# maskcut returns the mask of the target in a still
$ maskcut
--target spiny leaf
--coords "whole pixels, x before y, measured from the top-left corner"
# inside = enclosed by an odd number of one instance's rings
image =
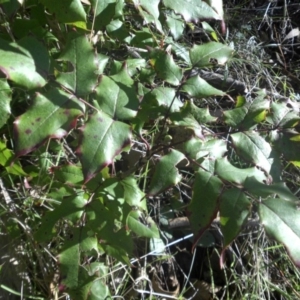
[[[182,87],[183,91],[184,91],[192,97],[197,98],[202,98],[211,96],[215,95],[216,96],[223,96],[226,94],[222,91],[217,89],[212,86],[199,76],[198,75],[190,78],[186,81]]]
[[[14,123],[14,134],[16,142],[16,157],[24,155],[30,152],[43,143],[48,137],[56,138],[60,138],[67,134],[68,131],[76,126],[76,122],[78,117],[83,114],[85,106],[73,96],[57,88],[50,88],[45,94],[37,93],[34,99],[33,104],[25,113],[17,118]]]
[[[86,14],[82,4],[80,0],[66,0],[62,1],[58,0],[41,0],[42,3],[48,8],[51,13],[54,13],[59,22],[65,23],[69,23],[84,22],[86,21]]]
[[[69,34],[67,43],[66,47],[58,59],[64,61],[68,61],[72,64],[73,71],[69,72],[60,72],[57,77],[57,81],[65,87],[75,93],[78,97],[82,97],[87,95],[91,93],[96,86],[97,82],[98,60],[95,54],[92,46],[85,35],[78,36],[77,34]]]
[[[163,80],[173,85],[179,85],[183,75],[182,72],[181,68],[177,66],[172,57],[171,54],[167,53],[164,51],[159,49],[155,49],[150,51],[150,63],[156,72],[158,77]]]
[[[117,74],[113,76],[109,77],[103,75],[100,79],[100,83],[96,90],[96,99],[95,106],[100,108],[101,110],[112,118],[116,120],[123,120],[130,119],[136,116],[139,105],[139,100],[135,89],[133,85],[134,83],[127,73],[126,66],[124,66],[121,71]]]
[[[82,164],[85,182],[88,182],[95,174],[106,166],[111,164],[116,156],[131,144],[131,131],[130,126],[122,122],[116,121],[103,112],[98,112],[91,116],[90,116],[84,127],[81,128],[82,133],[79,147],[76,152],[80,156],[80,160]]]
[[[281,173],[281,164],[279,156],[273,150],[270,145],[258,132],[250,131],[242,132],[235,133],[230,136],[232,140],[234,147],[238,154],[242,157],[247,161],[251,162],[263,169],[266,173],[273,175],[274,179],[279,180]]]
[[[159,20],[159,16],[160,14],[158,6],[160,2],[160,0],[151,0],[151,3],[147,0],[133,0],[133,2],[135,6],[138,10],[140,14],[143,18],[147,24],[150,23],[154,23],[157,29],[161,32],[163,32],[161,24]]]
[[[284,245],[289,255],[297,267],[300,267],[300,251],[299,253],[300,245],[300,213],[297,204],[294,202],[288,201],[278,198],[269,198],[259,203],[259,213],[260,219],[268,235]]]
[[[49,67],[49,60],[46,48],[36,40],[32,38],[26,38],[18,44],[14,43],[10,43],[4,40],[0,39],[0,71],[7,79],[12,81],[18,85],[27,89],[33,89],[43,87],[46,83],[45,79],[48,75]],[[27,49],[29,43],[32,43],[31,47]],[[21,46],[23,42],[24,46]]]
[[[234,166],[230,163],[226,157],[224,158],[220,158],[216,160],[215,169],[215,171],[218,176],[224,180],[241,185],[243,185],[248,177],[255,177],[257,181],[262,182],[267,180],[267,178],[264,173],[257,168],[256,167],[248,168],[241,169]]]
[[[173,37],[175,41],[179,39],[182,36],[185,26],[184,22],[181,17],[177,15],[172,11],[171,14],[166,14],[166,22],[170,30],[170,32]]]
[[[134,210],[128,214],[127,220],[127,224],[130,230],[131,230],[139,236],[142,237],[155,238],[159,238],[159,232],[157,227],[155,223],[152,219],[151,217],[144,217],[142,212],[139,210]]]
[[[254,178],[252,177],[248,177],[245,182],[244,187],[251,193],[260,197],[266,198],[268,196],[272,195],[276,195],[283,199],[296,202],[299,200],[289,189],[284,182],[280,182],[268,185],[258,181]]]
[[[207,172],[200,170],[195,175],[195,181],[194,183],[192,200],[188,207],[189,217],[190,222],[192,230],[195,234],[194,243],[194,246],[208,227],[212,222],[216,216],[219,209],[219,197],[220,197],[223,184],[217,177]]]
[[[180,152],[175,150],[171,150],[170,153],[162,157],[159,161],[155,169],[155,171],[151,181],[149,190],[148,195],[155,195],[172,186],[176,185],[180,181],[181,177],[176,166],[178,163],[185,159],[185,156]]]
[[[192,49],[191,47],[190,54],[190,58],[191,62],[194,67],[199,67],[212,66],[218,64],[222,65],[226,63],[228,59],[232,57],[233,53],[233,50],[229,47],[221,43],[215,42],[211,42],[201,45],[194,45]]]
[[[205,1],[197,0],[192,0],[188,1],[184,0],[163,0],[163,4],[168,8],[174,10],[176,14],[178,14],[182,15],[186,22],[187,21],[197,21],[200,19],[215,19],[219,21],[220,17]]]
[[[243,130],[247,130],[253,128],[259,123],[265,120],[267,114],[267,110],[269,109],[270,102],[268,99],[264,99],[265,95],[266,94],[262,93],[251,102],[245,102],[244,105],[235,108],[224,112],[225,122],[228,125],[236,128],[237,127]]]

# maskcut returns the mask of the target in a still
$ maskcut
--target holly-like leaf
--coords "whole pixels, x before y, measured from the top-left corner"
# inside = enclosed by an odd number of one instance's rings
[[[95,53],[91,44],[85,35],[78,36],[77,34],[69,34],[68,36],[69,38],[67,42],[66,47],[59,57],[59,60],[64,61],[68,61],[71,65],[73,70],[68,72],[60,72],[57,77],[57,81],[65,87],[73,92],[79,97],[83,97],[91,93],[96,86],[98,78],[97,79],[98,65],[98,59]]]
[[[272,196],[276,195],[282,199],[286,199],[285,200],[297,202],[299,200],[289,189],[284,182],[280,182],[272,184],[269,185],[258,181],[254,178],[252,177],[248,177],[245,182],[244,187],[246,189],[251,193],[260,197],[266,198],[268,196],[272,195]]]
[[[143,99],[143,104],[147,106],[148,104],[153,105],[161,107],[167,112],[168,111],[172,112],[179,111],[181,106],[183,106],[181,101],[176,96],[176,92],[174,89],[166,87],[157,87],[152,90],[145,95]]]
[[[286,103],[280,103],[272,102],[270,106],[270,111],[266,119],[267,121],[276,127],[290,128],[291,127],[295,126],[300,120],[298,113],[299,112],[288,107]]]
[[[145,21],[146,24],[153,23],[154,23],[157,29],[161,32],[163,32],[161,24],[159,20],[159,14],[160,14],[158,6],[159,6],[160,0],[150,0],[152,1],[144,0],[133,0],[133,2],[138,11]]]
[[[86,20],[86,14],[83,6],[80,0],[66,0],[62,1],[58,0],[41,0],[41,1],[47,8],[51,13],[55,14],[55,16],[59,22],[66,23],[72,23],[75,25],[79,22],[85,22]]]
[[[251,206],[251,201],[249,200],[241,189],[231,188],[223,193],[221,198],[220,211],[220,220],[221,228],[224,238],[224,248],[226,248],[237,236],[241,229],[244,222],[248,217]]]
[[[170,30],[171,35],[173,36],[174,40],[178,40],[182,35],[185,28],[185,24],[181,17],[177,15],[172,11],[171,14],[167,14],[166,17],[166,22]]]
[[[59,206],[58,206],[52,211],[48,211],[45,215],[42,220],[42,224],[41,225],[35,234],[35,238],[40,242],[49,240],[53,237],[55,233],[54,228],[55,224],[60,220],[66,218],[74,222],[78,221],[84,212],[84,209],[87,202],[84,198],[82,193],[78,195],[74,195],[64,198]]]
[[[150,216],[145,217],[142,211],[138,210],[134,210],[128,214],[127,220],[127,224],[130,230],[131,230],[139,236],[141,237],[154,238],[159,238],[159,232],[157,226]]]
[[[12,81],[16,84],[27,89],[33,89],[43,87],[46,83],[46,77],[48,76],[49,62],[47,49],[38,41],[30,37],[20,41],[20,44],[10,43],[5,40],[0,39],[0,71],[7,79]]]
[[[180,175],[176,166],[178,163],[185,159],[185,156],[180,152],[175,150],[171,150],[170,153],[162,157],[159,161],[155,169],[155,171],[151,181],[149,190],[148,195],[155,195],[161,192],[166,189],[171,187],[177,184],[181,179],[181,175]]]
[[[145,211],[147,210],[145,198],[144,200],[142,200],[145,196],[145,195],[140,189],[135,178],[133,176],[129,176],[125,178],[119,183],[123,186],[124,192],[124,198],[127,203],[131,206],[134,206],[140,208]]]
[[[71,164],[67,164],[59,167],[55,167],[51,168],[51,172],[53,172],[56,180],[57,180],[67,185],[73,186],[83,184],[83,179],[82,170],[79,166]]]
[[[0,129],[5,125],[11,113],[10,105],[11,99],[11,91],[10,87],[5,79],[0,79],[0,97],[1,101],[0,108]]]
[[[232,140],[233,145],[238,155],[245,159],[246,161],[251,162],[262,169],[269,174],[273,175],[274,178],[279,179],[281,175],[281,165],[280,158],[273,150],[271,146],[258,132],[252,131],[248,131],[242,132],[235,133],[230,136]]]
[[[116,9],[117,9],[117,4],[115,0],[108,0],[104,1],[94,0],[90,0],[95,16],[94,26],[94,30],[103,31],[106,25],[108,25],[118,13]],[[121,4],[122,2],[117,1]]]
[[[158,77],[163,80],[173,85],[179,85],[183,75],[182,73],[182,69],[178,66],[177,66],[172,57],[171,54],[159,49],[155,49],[150,51],[150,63],[156,72]]]
[[[213,8],[208,5],[205,1],[197,0],[192,0],[188,1],[184,0],[163,0],[163,4],[168,8],[174,10],[176,14],[179,14],[183,16],[184,20],[188,22],[191,21],[197,21],[200,19],[214,19],[219,20],[220,16],[215,12]]]
[[[292,162],[296,165],[300,163],[300,141],[298,140],[299,136],[299,133],[295,131],[286,129],[287,130],[274,130],[270,133],[269,137],[271,142],[274,146],[278,155],[284,155],[285,159]]]
[[[262,182],[267,180],[267,178],[263,172],[257,168],[256,167],[248,168],[241,169],[234,166],[230,163],[226,157],[224,158],[220,158],[216,160],[215,169],[216,174],[221,178],[224,180],[241,185],[243,185],[248,177],[255,177],[257,181]]]
[[[109,77],[103,75],[100,79],[100,83],[96,90],[96,101],[95,106],[115,120],[123,120],[130,119],[136,116],[139,105],[139,101],[134,85],[133,87],[134,82],[129,76],[126,69],[126,66],[124,66],[121,71],[117,74],[113,76]]]
[[[115,157],[131,144],[131,131],[130,126],[122,122],[116,121],[103,112],[98,112],[91,116],[90,116],[84,127],[80,128],[82,132],[81,136],[80,145],[76,151],[80,158],[82,165],[85,182],[89,181],[99,171],[112,163]]]
[[[288,201],[279,198],[275,198],[271,197],[259,203],[259,214],[261,222],[265,229],[268,235],[284,245],[289,255],[297,267],[300,267],[300,251],[299,253],[300,245],[300,212],[298,208],[298,204],[294,202]]]
[[[75,127],[76,125],[77,118],[84,113],[85,108],[82,102],[73,96],[57,88],[50,88],[45,94],[37,93],[33,101],[33,105],[22,115],[17,118],[14,122],[14,133],[16,144],[16,155],[17,157],[28,153],[40,145],[48,138],[60,138],[67,134],[69,130]]]
[[[265,95],[263,93],[260,95],[251,102],[244,102],[244,104],[233,109],[232,110],[224,111],[225,123],[230,126],[237,128],[237,127],[243,130],[247,130],[254,127],[259,123],[265,120],[270,104],[270,102],[268,99],[264,99]]]
[[[195,233],[194,244],[195,245],[199,239],[215,218],[219,209],[219,197],[220,197],[223,184],[217,177],[207,172],[201,170],[196,173],[194,185],[193,190],[193,194],[191,202],[188,207],[189,217],[190,222],[192,230]]]
[[[203,98],[211,96],[223,96],[226,94],[222,91],[217,89],[212,86],[199,76],[198,75],[196,76],[190,77],[184,84],[182,87],[183,91],[190,95],[191,97],[198,98]]]
[[[217,64],[222,65],[226,63],[228,59],[232,57],[233,53],[233,50],[229,47],[221,43],[215,42],[211,42],[201,45],[195,45],[190,51],[190,58],[191,62],[194,67],[199,67],[212,66]]]

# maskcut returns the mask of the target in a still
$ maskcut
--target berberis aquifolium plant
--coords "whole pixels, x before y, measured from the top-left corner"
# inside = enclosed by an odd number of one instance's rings
[[[35,247],[31,252],[45,282],[51,268],[60,278],[54,284],[57,294],[67,293],[73,299],[106,299],[119,291],[108,284],[108,260],[130,265],[131,259],[140,255],[137,245],[138,237],[148,238],[153,252],[167,244],[161,221],[169,215],[159,212],[155,202],[167,195],[176,200],[178,215],[187,217],[193,238],[191,250],[195,250],[203,235],[217,218],[223,236],[220,263],[222,267],[226,264],[225,253],[250,218],[257,217],[269,237],[283,244],[294,264],[300,267],[300,224],[299,199],[286,185],[283,172],[288,164],[300,167],[299,105],[291,98],[274,98],[263,89],[251,94],[235,90],[234,84],[226,86],[226,75],[218,84],[206,74],[224,74],[235,54],[234,49],[226,44],[209,23],[218,28],[223,20],[222,1],[178,0],[106,0],[27,0],[19,1],[1,2],[0,70],[1,74],[0,139],[1,188],[4,196],[1,209],[3,233],[13,238],[18,235]],[[46,251],[52,253],[47,264],[36,258]],[[13,288],[2,284],[2,288],[11,293]],[[195,27],[201,28],[198,40]],[[44,290],[49,289],[50,284],[44,283]],[[20,201],[11,201],[18,194]]]

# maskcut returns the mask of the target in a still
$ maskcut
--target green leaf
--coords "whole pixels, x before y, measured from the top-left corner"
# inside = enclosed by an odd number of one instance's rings
[[[268,235],[284,245],[289,255],[297,267],[300,267],[300,251],[299,253],[300,245],[300,213],[298,207],[298,205],[294,202],[287,201],[279,198],[270,198],[259,203],[259,213],[260,219]]]
[[[224,238],[224,249],[236,238],[238,234],[241,230],[243,224],[248,217],[251,206],[251,202],[246,196],[242,190],[235,188],[231,188],[223,193],[221,198],[220,211],[220,220],[221,228]]]
[[[60,72],[57,77],[57,81],[62,84],[65,88],[69,89],[77,95],[77,97],[83,97],[89,94],[93,91],[96,86],[97,82],[98,61],[96,55],[91,44],[85,35],[78,36],[77,34],[69,34],[67,44],[66,42],[66,47],[59,57],[59,60],[66,61],[70,62],[72,67],[73,71],[69,72]]]
[[[75,23],[80,21],[85,22],[86,22],[86,14],[82,4],[80,0],[66,0],[62,1],[58,0],[41,0],[41,3],[43,3],[51,13],[55,14],[55,16],[59,22],[66,23]]]
[[[107,0],[103,1],[95,0],[89,0],[92,5],[92,7],[95,12],[94,30],[97,31],[99,30],[104,31],[105,26],[109,24],[117,13],[116,11],[117,7],[116,0]],[[122,1],[117,1],[120,2]]]
[[[139,100],[135,89],[133,80],[129,76],[126,69],[126,65],[125,65],[119,73],[115,75],[110,77],[104,76],[104,75],[100,77],[100,83],[96,90],[96,99],[95,106],[97,107],[112,118],[116,120],[125,120],[130,119],[136,116],[139,105]]]
[[[43,87],[46,83],[45,77],[48,77],[49,60],[46,48],[39,42],[32,38],[26,38],[20,41],[20,44],[12,43],[0,39],[0,71],[7,79],[12,81],[16,84],[27,89],[33,89]],[[29,43],[33,44],[27,49]],[[37,51],[33,51],[34,48]]]
[[[235,133],[230,135],[234,147],[238,155],[247,161],[253,163],[257,166],[261,168],[267,173],[272,175],[272,177],[278,181],[281,175],[281,165],[280,158],[273,150],[270,145],[258,132],[252,131],[247,131],[245,132],[241,132]]]
[[[148,93],[144,96],[143,103],[146,106],[150,104],[161,107],[165,108],[164,110],[165,112],[169,111],[172,112],[179,111],[182,106],[182,102],[176,96],[176,92],[173,88],[163,87],[158,87],[153,89]]]
[[[193,233],[197,233],[194,239],[194,246],[199,239],[215,218],[219,209],[219,198],[221,194],[223,184],[217,177],[207,172],[200,170],[195,175],[195,179],[193,189],[193,194],[191,202],[188,207],[189,217],[190,222]]]
[[[150,63],[156,72],[158,77],[163,80],[173,85],[179,85],[183,75],[182,73],[182,69],[176,65],[171,54],[167,53],[164,51],[159,49],[155,49],[150,51]]]
[[[83,184],[83,181],[82,168],[78,166],[71,164],[66,164],[68,165],[64,165],[57,167],[55,167],[51,168],[51,172],[53,172],[56,180],[57,180],[64,183],[64,184],[72,186],[77,185]]]
[[[58,256],[58,261],[62,278],[63,278],[63,285],[70,289],[72,289],[77,288],[79,283],[78,276],[79,269],[80,265],[80,260],[79,243],[77,242],[70,246],[70,245],[65,246],[63,250]]]
[[[67,134],[68,131],[76,126],[76,121],[79,116],[83,114],[84,110],[84,105],[72,95],[69,94],[57,88],[50,88],[45,94],[37,93],[34,99],[33,104],[25,113],[17,118],[14,122],[14,132],[16,144],[16,157],[24,155],[30,152],[40,145],[48,138],[60,138]]]
[[[132,176],[128,176],[119,183],[123,186],[124,190],[124,198],[127,203],[131,206],[134,206],[140,208],[145,211],[147,210],[146,203],[144,199],[145,195],[140,189],[135,178]]]
[[[276,195],[281,198],[287,200],[296,202],[299,200],[289,189],[284,182],[280,182],[268,185],[261,182],[258,182],[255,178],[251,177],[250,177],[245,180],[244,188],[246,189],[251,193],[260,197],[266,198],[268,196],[272,195],[272,196]]]
[[[170,153],[162,157],[159,161],[155,169],[155,171],[151,181],[149,190],[148,195],[155,195],[161,192],[166,189],[171,187],[177,184],[181,180],[181,176],[178,172],[176,165],[180,162],[186,158],[181,152],[175,150],[171,150]]]
[[[22,168],[22,166],[19,161],[14,161],[14,154],[12,150],[8,149],[5,142],[2,142],[0,139],[0,165],[4,166],[7,172],[7,173],[16,175],[21,176],[25,176],[27,175],[25,171]]]
[[[226,63],[228,59],[232,57],[233,53],[233,50],[229,47],[221,43],[215,42],[211,42],[201,45],[194,45],[192,49],[190,51],[190,58],[191,62],[194,67],[199,67],[212,66],[217,64],[222,65]]]
[[[190,95],[191,97],[198,98],[203,98],[211,96],[223,96],[226,94],[222,91],[217,89],[212,86],[199,76],[198,75],[196,76],[190,77],[184,84],[182,87],[183,91]]]
[[[163,4],[168,8],[174,10],[176,14],[179,14],[183,16],[184,20],[188,22],[191,21],[197,21],[200,19],[215,19],[219,21],[220,17],[205,1],[197,0],[192,0],[188,1],[184,0],[163,0]]]
[[[298,115],[298,112],[288,107],[286,103],[280,103],[272,102],[270,106],[270,111],[266,119],[267,121],[276,127],[278,127],[289,128],[294,126],[298,123],[300,119]]]
[[[152,23],[154,23],[157,29],[161,32],[163,32],[161,24],[159,20],[159,13],[160,15],[158,4],[159,6],[160,0],[151,0],[151,3],[147,0],[133,0],[133,2],[135,6],[147,24]]]
[[[141,237],[154,238],[159,238],[159,232],[157,227],[155,223],[150,216],[144,217],[143,213],[139,210],[132,210],[128,215],[127,220],[127,224],[130,230],[131,230]]]
[[[234,166],[230,163],[226,157],[224,158],[220,158],[216,160],[215,169],[216,174],[222,179],[227,181],[241,185],[244,185],[245,182],[248,177],[252,177],[256,178],[257,181],[262,182],[267,180],[267,178],[263,172],[257,168],[256,167],[248,168],[241,169]]]
[[[299,133],[295,131],[290,130],[286,129],[288,130],[273,130],[270,134],[270,140],[279,155],[283,155],[284,156],[286,160],[294,162],[300,162],[300,143],[297,139],[299,135]]]
[[[185,28],[185,24],[181,17],[180,17],[172,11],[171,14],[166,14],[166,23],[168,26],[170,30],[171,35],[173,36],[174,40],[178,40],[182,35]]]
[[[115,157],[131,144],[131,131],[130,126],[122,122],[116,121],[111,118],[106,114],[102,112],[98,112],[91,116],[90,116],[84,127],[80,128],[82,132],[81,136],[80,145],[76,152],[80,156],[80,160],[82,164],[85,182],[88,182],[96,173],[112,163]]]
[[[0,79],[0,104],[0,129],[5,125],[11,113],[10,103],[11,101],[11,95],[12,93],[10,87],[5,79]]]
[[[251,102],[245,102],[244,105],[240,106],[228,111],[224,111],[225,123],[230,126],[243,130],[247,130],[255,126],[259,123],[265,120],[267,112],[269,108],[270,102],[268,99],[264,99],[265,95],[262,94],[256,98]]]
[[[42,219],[42,223],[41,225],[35,234],[35,238],[40,242],[47,241],[53,237],[55,233],[54,228],[55,224],[60,220],[66,218],[74,222],[78,221],[84,212],[85,206],[87,204],[87,200],[83,196],[83,192],[82,194],[69,196],[64,198],[59,206],[58,206],[52,211],[48,211]]]

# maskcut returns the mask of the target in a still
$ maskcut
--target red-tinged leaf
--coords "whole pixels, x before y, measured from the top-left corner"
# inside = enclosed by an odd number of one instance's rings
[[[162,157],[159,161],[155,169],[155,171],[151,181],[148,195],[155,195],[161,192],[166,189],[171,187],[177,184],[181,179],[181,175],[180,175],[176,166],[178,163],[185,159],[185,156],[180,152],[176,150],[171,150],[170,153]]]
[[[210,225],[215,218],[219,209],[219,200],[222,190],[223,185],[220,179],[207,172],[201,170],[196,173],[194,185],[193,189],[193,193],[192,200],[188,207],[189,217],[190,222],[192,230],[195,234],[194,243],[194,247],[205,231]]]
[[[77,118],[84,113],[85,106],[74,96],[56,88],[50,88],[45,94],[37,93],[33,101],[33,105],[22,115],[17,118],[14,123],[14,133],[16,144],[16,157],[24,155],[32,151],[44,142],[48,138],[60,138],[66,135],[68,131],[76,126]]]
[[[131,127],[125,123],[113,120],[106,114],[102,112],[97,112],[89,118],[84,127],[81,128],[82,132],[81,137],[80,144],[76,152],[79,155],[82,165],[85,183],[97,174],[96,173],[112,163],[115,157],[131,144]]]
[[[299,203],[289,201],[278,198],[269,198],[259,203],[259,213],[260,219],[268,235],[284,245],[289,255],[297,267],[300,267],[300,212],[298,208]]]
[[[60,72],[57,78],[57,81],[62,84],[62,85],[76,94],[76,96],[81,97],[85,96],[91,93],[96,86],[98,78],[97,79],[98,65],[98,59],[91,44],[85,35],[69,34],[69,38],[66,47],[60,56],[58,60],[66,61],[70,62],[72,66],[73,70],[69,72]]]

